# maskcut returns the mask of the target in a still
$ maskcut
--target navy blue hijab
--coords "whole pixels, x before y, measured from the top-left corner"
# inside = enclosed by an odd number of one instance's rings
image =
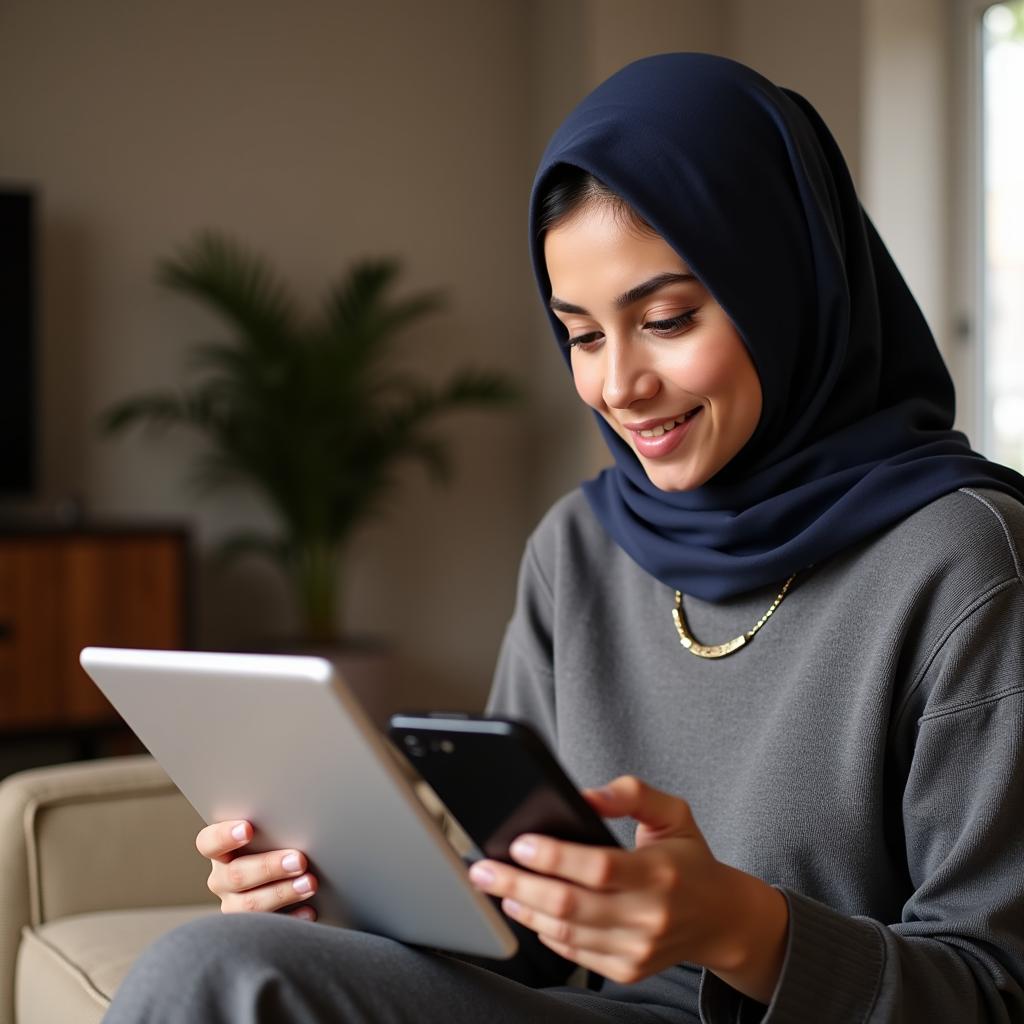
[[[615,464],[583,486],[591,506],[608,533],[646,571],[675,589],[715,602],[785,578],[858,542],[963,485],[996,488],[1024,500],[1024,477],[973,452],[964,434],[953,431],[953,385],[921,311],[859,202],[839,148],[808,101],[732,61],[706,54],[680,53],[644,58],[622,69],[587,96],[558,128],[541,159],[531,198],[531,242],[536,275],[545,304],[552,294],[538,231],[539,202],[553,168],[566,163],[588,171],[619,195],[675,250],[728,314],[752,357],[763,391],[763,414],[752,438],[727,466],[701,487],[685,492],[664,492],[651,483],[631,448],[598,416]],[[566,328],[550,313],[556,336],[565,340]]]

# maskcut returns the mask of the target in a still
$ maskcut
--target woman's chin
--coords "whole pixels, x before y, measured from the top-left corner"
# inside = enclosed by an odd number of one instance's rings
[[[644,465],[645,472],[653,485],[664,492],[682,492],[692,490],[702,485],[709,477],[686,470],[673,470],[668,467],[659,467],[653,468],[648,465]]]

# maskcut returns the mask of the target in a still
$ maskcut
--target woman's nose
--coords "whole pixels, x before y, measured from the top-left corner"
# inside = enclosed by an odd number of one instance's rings
[[[637,401],[655,397],[660,384],[657,375],[628,341],[624,344],[607,339],[605,348],[606,356],[603,396],[605,402],[609,407],[626,408]]]

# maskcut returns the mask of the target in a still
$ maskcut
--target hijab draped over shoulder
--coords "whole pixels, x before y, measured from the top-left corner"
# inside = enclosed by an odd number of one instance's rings
[[[954,387],[923,315],[859,202],[839,148],[809,102],[734,61],[705,54],[678,53],[645,58],[625,67],[587,96],[557,130],[542,157],[531,197],[531,243],[535,272],[545,304],[552,294],[537,228],[540,198],[552,169],[566,163],[591,173],[624,199],[675,250],[731,318],[752,357],[764,393],[761,420],[747,445],[725,468],[699,489],[664,492],[650,482],[632,449],[598,416],[615,464],[584,485],[588,501],[608,533],[639,565],[668,586],[713,602],[787,578],[897,522],[942,495],[965,486],[997,488],[1024,500],[1024,478],[972,451],[965,436],[953,429]],[[565,327],[548,311],[557,337],[566,339]]]

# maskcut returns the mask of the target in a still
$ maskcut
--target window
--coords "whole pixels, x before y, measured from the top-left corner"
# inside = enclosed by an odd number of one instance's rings
[[[982,404],[980,448],[993,459],[1024,471],[1024,0],[1012,0],[987,6],[982,13],[981,46],[981,276]]]

